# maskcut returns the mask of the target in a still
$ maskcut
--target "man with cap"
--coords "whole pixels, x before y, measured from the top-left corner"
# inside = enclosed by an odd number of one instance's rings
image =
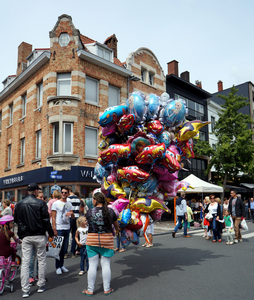
[[[28,196],[16,204],[14,215],[14,222],[18,224],[18,235],[21,240],[22,238],[22,254],[21,277],[21,283],[23,295],[23,299],[29,297],[30,292],[29,279],[29,267],[33,246],[37,249],[38,265],[39,269],[38,280],[37,284],[38,288],[37,293],[43,293],[45,289],[46,256],[46,242],[47,244],[46,232],[48,232],[49,236],[53,238],[54,234],[50,221],[47,205],[45,202],[37,198],[38,193],[41,188],[35,183],[28,184]]]

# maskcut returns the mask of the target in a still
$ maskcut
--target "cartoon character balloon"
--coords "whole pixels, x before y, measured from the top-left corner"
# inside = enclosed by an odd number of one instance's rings
[[[169,127],[176,127],[181,125],[185,119],[187,112],[184,104],[183,101],[179,100],[174,100],[167,104],[165,108],[161,110],[160,115],[160,121],[164,124]]]

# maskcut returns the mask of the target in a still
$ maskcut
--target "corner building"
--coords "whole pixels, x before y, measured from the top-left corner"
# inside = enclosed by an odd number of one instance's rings
[[[165,77],[159,63],[152,52],[148,48],[138,53],[144,53],[143,60],[151,59],[153,66],[144,61],[142,70],[140,61],[135,66],[134,59],[128,66],[117,58],[117,39],[115,35],[108,37],[102,44],[81,34],[75,27],[70,16],[66,15],[61,15],[49,35],[50,41],[50,48],[32,49],[32,45],[22,42],[18,48],[17,74],[8,76],[3,82],[4,88],[0,93],[0,148],[1,152],[0,161],[0,200],[7,198],[11,200],[20,201],[26,194],[26,187],[31,182],[36,182],[42,186],[44,194],[49,198],[51,186],[56,182],[59,186],[68,185],[80,189],[82,197],[89,198],[93,189],[99,185],[93,178],[93,171],[99,154],[98,145],[98,135],[99,131],[98,120],[99,112],[103,112],[106,108],[118,104],[126,99],[133,90],[140,90],[146,94],[154,92],[160,95],[165,89]],[[51,171],[58,171],[53,176]],[[132,53],[133,58],[137,53]],[[144,71],[147,72],[144,78]]]

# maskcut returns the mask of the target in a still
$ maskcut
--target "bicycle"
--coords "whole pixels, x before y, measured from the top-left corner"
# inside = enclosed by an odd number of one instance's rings
[[[16,261],[15,259],[16,265],[12,265],[12,256],[10,256],[7,258],[3,257],[5,256],[0,256],[0,294],[2,294],[3,293],[5,288],[9,288],[11,293],[13,292],[13,286],[12,282],[14,281],[17,271],[21,263],[21,259],[17,254],[16,257]],[[16,242],[11,242],[10,244],[16,251],[17,244]]]

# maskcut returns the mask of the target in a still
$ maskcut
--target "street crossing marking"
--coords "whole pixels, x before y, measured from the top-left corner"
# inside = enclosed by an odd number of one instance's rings
[[[195,236],[200,236],[204,235],[204,229],[200,230],[194,230],[187,232],[190,233]],[[254,237],[254,232],[249,233],[245,233],[245,231],[243,231],[241,232],[242,236],[243,239],[248,238]]]

